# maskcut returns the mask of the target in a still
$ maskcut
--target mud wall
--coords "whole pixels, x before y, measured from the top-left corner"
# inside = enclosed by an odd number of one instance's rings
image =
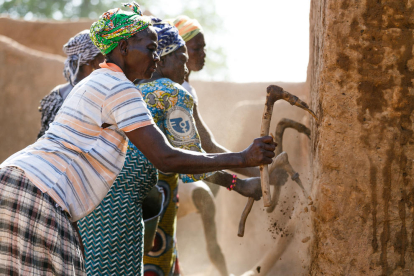
[[[62,74],[64,58],[57,55],[48,54],[31,49],[20,44],[6,37],[0,35],[0,77],[0,118],[1,122],[0,143],[0,163],[12,154],[35,141],[40,128],[40,113],[38,109],[40,99],[49,92],[57,85],[66,82]]]
[[[30,21],[18,20],[0,16],[0,35],[6,36],[29,48],[40,51],[64,56],[65,55],[62,50],[63,45],[68,41],[68,39],[76,34],[80,31],[85,29],[89,29],[93,21],[89,20],[82,20],[74,22],[66,21],[56,21],[52,20],[46,21]]]
[[[413,163],[414,155],[413,122],[414,92],[414,47],[414,1],[348,0],[311,0],[311,47],[308,79],[311,89],[312,108],[317,111],[320,121],[319,125],[313,124],[312,135],[313,195],[317,209],[312,219],[315,238],[312,247],[311,275],[412,275],[414,268],[414,205]]]

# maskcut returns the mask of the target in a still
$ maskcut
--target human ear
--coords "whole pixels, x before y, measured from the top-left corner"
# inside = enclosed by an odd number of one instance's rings
[[[122,55],[127,55],[128,53],[128,41],[126,40],[120,40],[118,44],[119,50]]]

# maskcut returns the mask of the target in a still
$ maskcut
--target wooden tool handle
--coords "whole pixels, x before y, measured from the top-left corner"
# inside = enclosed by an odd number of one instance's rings
[[[269,135],[270,124],[272,116],[274,104],[277,100],[283,99],[293,105],[297,106],[307,111],[317,120],[317,118],[313,111],[309,109],[308,105],[297,97],[284,90],[280,87],[275,85],[270,85],[267,89],[267,93],[265,105],[263,114],[262,118],[260,135],[261,137]],[[271,206],[271,198],[269,178],[269,170],[268,165],[261,165],[260,168],[261,183],[264,206],[267,207]],[[241,217],[239,225],[239,229],[238,236],[243,238],[244,232],[246,219],[252,207],[254,202],[254,198],[249,198]]]
[[[247,217],[249,214],[252,208],[254,201],[254,199],[253,198],[249,198],[247,203],[245,207],[241,216],[241,218],[239,224],[238,235],[239,237],[243,237],[244,236],[245,226],[246,221]]]

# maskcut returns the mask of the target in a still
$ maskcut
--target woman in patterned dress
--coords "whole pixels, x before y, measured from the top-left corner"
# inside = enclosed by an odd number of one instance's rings
[[[193,151],[204,152],[202,148],[196,125],[193,116],[194,97],[181,86],[187,73],[186,64],[189,60],[184,41],[177,33],[177,29],[168,25],[154,25],[158,35],[159,51],[161,58],[158,68],[151,79],[141,81],[137,86],[141,91],[149,109],[157,125],[166,136],[172,146]],[[161,219],[159,223],[153,249],[144,258],[144,275],[153,276],[180,275],[176,242],[176,231],[178,200],[178,179],[185,183],[191,183],[203,180],[226,187],[230,186],[234,175],[219,171],[212,174],[201,174],[197,175],[179,174],[159,172],[159,180],[157,184],[164,190],[166,201]],[[235,190],[243,195],[259,198],[261,193],[259,178],[251,178],[245,180],[237,179]]]
[[[56,86],[52,91],[41,100],[39,110],[41,113],[41,128],[37,137],[38,138],[44,135],[49,128],[49,124],[52,123],[57,113],[67,96],[76,84],[89,75],[90,73],[99,68],[99,63],[103,62],[104,58],[99,49],[95,46],[90,38],[90,30],[84,30],[74,36],[63,46],[63,50],[67,57],[64,66],[63,74],[67,81],[67,83]]]
[[[186,185],[179,185],[180,205],[180,209],[178,213],[178,218],[183,217],[194,212],[199,213],[202,221],[206,243],[206,247],[208,255],[212,263],[222,276],[229,275],[224,255],[218,242],[215,218],[216,208],[214,199],[219,191],[219,186],[203,181],[189,183]],[[205,63],[206,53],[205,49],[206,45],[203,29],[197,19],[191,18],[185,15],[181,15],[173,19],[167,20],[178,29],[180,35],[186,43],[187,50],[189,59],[187,63],[188,73],[182,86],[192,95],[194,101],[193,112],[193,116],[199,133],[203,148],[207,152],[229,152],[226,148],[217,143],[208,127],[203,120],[199,112],[199,106],[198,97],[195,88],[189,84],[189,79],[192,72],[197,72],[203,69]],[[232,170],[240,174],[251,177],[256,177],[260,175],[259,168],[240,168]]]

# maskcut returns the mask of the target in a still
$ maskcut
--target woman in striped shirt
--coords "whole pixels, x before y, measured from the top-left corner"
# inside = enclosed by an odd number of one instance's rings
[[[255,166],[272,163],[275,145],[271,137],[258,138],[244,151],[237,153],[211,154],[192,152],[173,148],[155,125],[139,91],[131,81],[138,79],[149,79],[156,68],[159,57],[157,53],[157,35],[151,25],[155,18],[142,16],[137,3],[128,4],[135,12],[125,12],[120,9],[112,9],[105,13],[91,27],[91,38],[107,60],[95,71],[76,85],[65,101],[47,132],[33,144],[14,154],[0,165],[0,275],[46,275],[86,275],[78,238],[71,224],[92,212],[105,196],[123,166],[128,143],[127,138],[161,171],[195,174],[233,168]]]
[[[41,112],[41,127],[37,138],[43,136],[48,129],[50,123],[52,123],[58,111],[66,98],[75,85],[90,74],[90,73],[99,68],[99,63],[103,62],[104,58],[100,51],[93,43],[90,38],[90,30],[83,30],[70,39],[63,47],[63,51],[67,55],[67,59],[65,60],[63,74],[67,82],[56,87],[40,101],[39,111]]]

